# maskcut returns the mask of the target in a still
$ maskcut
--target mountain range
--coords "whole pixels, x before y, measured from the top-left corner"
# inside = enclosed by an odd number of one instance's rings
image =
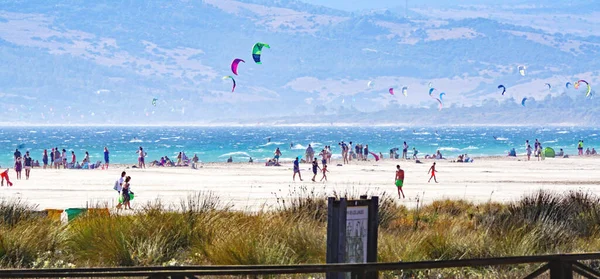
[[[590,125],[600,124],[593,116],[597,111],[597,99],[585,97],[585,85],[578,89],[564,87],[583,78],[593,86],[600,81],[600,29],[600,6],[594,1],[501,1],[424,1],[380,9],[368,9],[351,12],[293,0],[115,1],[0,1],[0,98],[0,122],[7,124],[159,124],[177,123],[202,124],[228,123],[249,124],[254,123],[273,124],[358,122],[365,123],[405,123],[418,125],[451,124],[517,124],[572,123]],[[253,63],[251,51],[256,42],[268,43],[261,56],[262,64]],[[234,58],[244,59],[235,77],[229,68]],[[231,80],[221,78],[230,74],[236,79],[237,87],[231,93]],[[441,92],[446,93],[441,111],[436,99]],[[503,96],[497,87],[501,84],[508,88]],[[525,76],[519,73],[517,66],[526,66]],[[407,97],[400,90],[408,86]],[[526,105],[521,105],[522,98],[528,98]],[[428,95],[430,86],[435,94]]]

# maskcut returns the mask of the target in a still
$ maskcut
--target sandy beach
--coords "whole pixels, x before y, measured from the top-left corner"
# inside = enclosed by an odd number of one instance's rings
[[[476,202],[493,201],[505,202],[513,200],[539,189],[563,191],[580,189],[600,194],[600,161],[598,157],[547,159],[543,161],[524,161],[520,158],[488,157],[475,159],[475,163],[453,163],[447,160],[437,160],[438,183],[427,183],[428,178],[427,171],[433,161],[423,160],[423,164],[418,164],[413,161],[393,160],[362,162],[352,161],[350,165],[338,166],[333,161],[329,168],[329,181],[325,183],[314,183],[309,179],[313,176],[308,164],[301,165],[304,182],[292,182],[292,163],[286,163],[279,167],[267,167],[262,163],[236,163],[232,164],[220,163],[205,164],[198,170],[181,167],[137,169],[128,169],[124,166],[113,166],[108,170],[54,170],[33,169],[30,180],[17,180],[13,169],[9,173],[14,186],[0,188],[0,198],[20,198],[32,204],[37,204],[39,209],[61,209],[91,205],[99,203],[114,206],[118,195],[112,188],[121,171],[125,169],[132,178],[132,189],[135,193],[134,208],[159,198],[162,202],[178,204],[180,200],[197,191],[212,191],[226,203],[231,203],[236,209],[255,210],[264,205],[271,206],[276,204],[278,196],[287,197],[292,190],[303,187],[321,193],[345,192],[379,194],[385,192],[396,197],[396,189],[393,183],[396,163],[406,171],[404,191],[407,197],[399,202],[410,207],[415,206],[418,197],[426,203],[443,198],[460,198]]]

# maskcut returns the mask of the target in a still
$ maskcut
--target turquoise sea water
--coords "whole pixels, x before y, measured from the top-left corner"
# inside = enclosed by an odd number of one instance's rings
[[[196,153],[202,162],[224,162],[231,155],[236,162],[248,161],[248,155],[259,161],[272,157],[276,147],[280,147],[283,154],[282,158],[288,160],[303,155],[307,145],[311,143],[317,153],[326,145],[331,145],[334,157],[339,156],[340,148],[337,143],[341,141],[368,144],[371,151],[387,155],[392,147],[402,147],[403,141],[407,141],[411,149],[416,146],[421,156],[440,150],[445,157],[454,157],[459,154],[467,153],[471,156],[486,155],[505,155],[513,147],[520,153],[525,153],[525,140],[529,139],[531,143],[537,138],[542,142],[543,147],[564,148],[567,154],[576,154],[576,146],[579,139],[583,139],[586,147],[598,147],[600,143],[600,129],[565,128],[561,127],[544,128],[464,127],[408,128],[390,127],[208,127],[42,127],[0,127],[0,166],[11,167],[14,149],[22,145],[21,152],[29,150],[34,160],[41,160],[42,151],[54,147],[75,151],[79,161],[83,159],[85,150],[89,152],[92,161],[103,160],[103,146],[109,147],[111,163],[135,164],[137,160],[136,150],[142,145],[148,154],[147,163],[166,155],[174,159],[179,151],[184,151],[190,158]]]

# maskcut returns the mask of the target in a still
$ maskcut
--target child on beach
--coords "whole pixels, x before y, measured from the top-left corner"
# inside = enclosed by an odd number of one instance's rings
[[[301,177],[299,165],[299,159],[297,156],[295,160],[293,163],[293,172],[294,170],[293,179],[294,183],[295,181],[296,174],[298,174],[300,181],[303,181]]]
[[[326,163],[325,165],[324,163],[322,170],[321,168],[323,176],[320,181],[323,181],[324,178],[326,182],[327,180],[327,178],[326,173],[328,172],[327,167]]]
[[[6,169],[4,172],[0,173],[1,181],[1,182],[0,186],[4,186],[4,182],[6,179],[7,183],[7,186],[13,186],[13,183],[10,182],[8,175],[9,169]]]
[[[115,190],[118,192],[119,196],[121,196],[121,193],[126,176],[126,172],[124,170],[121,174],[120,178],[116,181],[115,180],[115,184],[113,188]],[[116,208],[119,209],[122,207],[122,202],[120,198],[119,201],[119,202]]]
[[[529,162],[530,158],[530,157],[532,153],[532,149],[530,145],[527,145],[526,152],[527,150],[527,159]]]
[[[405,196],[402,189],[403,185],[404,175],[404,170],[401,169],[399,164],[398,166],[397,164],[397,169],[395,177],[395,184],[397,188],[399,199],[402,194],[402,198],[405,198]]]
[[[431,173],[431,176],[429,180],[428,179],[428,183],[430,182],[432,178],[434,179],[435,183],[438,183],[436,177],[435,172],[436,174],[436,168],[435,170],[436,163],[434,162],[432,166],[430,168],[428,172],[428,174]]]
[[[315,180],[317,173],[317,171],[321,169],[318,164],[318,162],[316,158],[315,157],[312,163],[312,170],[314,175],[313,176],[312,181],[315,182],[316,182]]]

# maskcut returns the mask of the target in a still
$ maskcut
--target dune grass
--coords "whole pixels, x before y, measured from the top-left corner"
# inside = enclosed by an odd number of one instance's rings
[[[295,264],[325,262],[326,246],[327,196],[355,198],[361,195],[354,193],[329,193],[304,188],[300,188],[284,197],[277,197],[278,203],[275,207],[255,212],[236,211],[212,193],[198,193],[185,199],[178,205],[165,205],[157,201],[142,206],[135,214],[106,216],[86,214],[66,224],[49,220],[33,212],[35,208],[17,200],[0,202],[0,267],[9,268],[23,267],[29,268],[106,266],[207,265]],[[439,200],[410,209],[399,205],[387,194],[380,194],[379,262],[436,260],[596,251],[600,250],[600,198],[588,192],[572,192],[560,193],[539,191],[507,204],[493,203],[476,204],[463,200]],[[468,268],[437,271],[403,271],[382,273],[383,277],[417,278],[446,277],[479,278],[485,277],[508,278],[521,276],[536,267],[524,265],[508,267]]]

